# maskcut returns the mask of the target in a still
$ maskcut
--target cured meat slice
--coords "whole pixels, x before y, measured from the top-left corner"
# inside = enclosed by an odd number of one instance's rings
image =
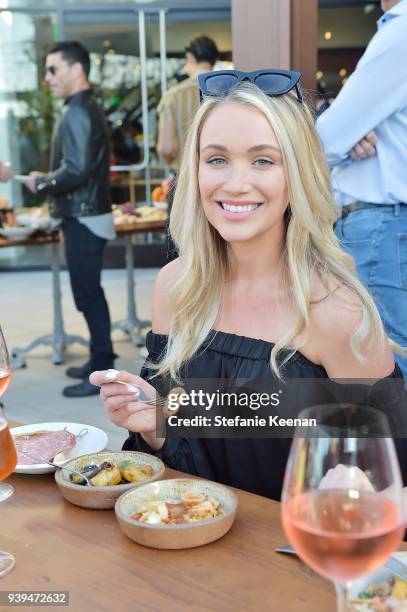
[[[18,459],[18,464],[30,465],[37,464],[47,461],[52,461],[57,454],[61,452],[74,447],[76,443],[76,436],[66,429],[56,431],[51,431],[45,430],[24,434],[17,434],[12,437],[17,451]],[[30,454],[39,459],[38,461],[20,451],[25,451]]]

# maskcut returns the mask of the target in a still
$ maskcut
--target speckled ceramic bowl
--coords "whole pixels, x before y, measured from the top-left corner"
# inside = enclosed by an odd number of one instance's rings
[[[237,508],[237,497],[230,489],[215,482],[197,479],[170,479],[144,485],[126,492],[117,501],[115,505],[116,516],[123,531],[129,538],[142,545],[160,549],[180,549],[197,547],[209,543],[218,539],[228,532],[234,521]],[[141,505],[147,501],[160,500],[170,501],[179,499],[186,492],[193,492],[213,497],[220,502],[221,514],[213,518],[188,523],[164,525],[156,525],[144,523],[130,517],[137,512]]]
[[[98,453],[83,455],[72,460],[64,465],[64,467],[81,470],[84,466],[94,463],[98,465],[105,461],[110,461],[117,465],[122,461],[127,459],[138,465],[150,465],[154,471],[153,477],[136,483],[121,484],[112,486],[100,487],[92,487],[75,484],[70,481],[70,474],[66,471],[60,468],[55,474],[55,480],[62,494],[66,500],[80,507],[95,509],[106,509],[113,508],[118,497],[130,489],[137,488],[147,483],[151,483],[163,477],[165,469],[163,462],[154,456],[144,453],[132,451],[105,451]]]

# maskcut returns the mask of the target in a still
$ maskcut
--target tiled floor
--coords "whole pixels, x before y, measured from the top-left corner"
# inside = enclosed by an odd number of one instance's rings
[[[87,359],[86,349],[76,344],[68,348],[63,365],[55,366],[51,361],[51,348],[40,346],[27,356],[27,368],[14,370],[11,384],[3,398],[8,417],[26,423],[53,421],[70,421],[90,424],[104,429],[109,437],[109,447],[113,449],[120,448],[126,436],[126,432],[110,423],[105,416],[103,408],[97,396],[81,399],[69,399],[62,396],[61,391],[64,386],[76,382],[65,376],[65,368],[70,365],[79,365]],[[34,338],[49,333],[52,327],[53,307],[51,293],[51,272],[14,272],[0,274],[0,322],[10,350],[14,347],[26,345]],[[103,275],[103,282],[113,321],[124,318],[127,310],[125,270],[106,270]],[[87,336],[86,327],[82,315],[76,311],[72,298],[67,272],[61,272],[61,278],[65,332]],[[151,299],[153,285],[158,269],[139,269],[135,271],[138,315],[145,320],[151,318]],[[119,356],[115,367],[138,373],[142,362],[139,351],[130,341],[128,335],[116,330],[113,335],[115,351]]]

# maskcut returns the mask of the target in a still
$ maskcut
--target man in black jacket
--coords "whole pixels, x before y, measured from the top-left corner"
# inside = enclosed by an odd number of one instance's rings
[[[52,217],[62,219],[61,227],[64,237],[66,257],[75,304],[85,317],[90,332],[90,358],[83,366],[69,368],[66,375],[83,380],[78,384],[66,387],[62,393],[67,397],[81,397],[100,393],[98,389],[87,381],[91,371],[112,368],[115,356],[110,335],[111,327],[108,307],[100,281],[105,246],[107,241],[115,236],[111,207],[109,183],[109,140],[108,129],[103,112],[95,100],[88,79],[90,60],[88,51],[79,42],[60,42],[49,50],[46,60],[46,79],[54,96],[65,100],[61,116],[54,129],[51,149],[50,170],[49,174],[32,173],[25,184],[33,192],[53,198],[50,211]]]

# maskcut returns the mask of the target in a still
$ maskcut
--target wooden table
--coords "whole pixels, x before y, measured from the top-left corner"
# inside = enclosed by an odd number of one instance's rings
[[[278,502],[237,490],[239,504],[236,521],[229,533],[217,542],[195,549],[176,551],[163,551],[145,548],[129,540],[120,530],[113,511],[81,509],[65,501],[56,486],[53,474],[34,476],[18,474],[7,479],[15,486],[15,494],[1,505],[1,529],[0,548],[13,553],[17,560],[15,569],[0,581],[0,590],[69,590],[71,611],[121,612],[168,611],[220,611],[327,612],[335,610],[335,597],[332,585],[316,575],[296,558],[275,553],[273,548],[286,542],[280,523]],[[168,469],[165,477],[178,477],[180,473]]]
[[[54,364],[61,364],[63,361],[63,354],[66,348],[71,344],[78,343],[84,346],[88,346],[88,342],[82,337],[78,335],[69,335],[65,333],[63,319],[61,299],[60,276],[59,247],[59,233],[55,232],[49,235],[34,237],[29,237],[23,240],[15,240],[5,239],[0,237],[0,248],[13,247],[51,245],[51,252],[50,265],[52,273],[53,305],[53,329],[52,333],[35,339],[27,345],[23,347],[15,347],[11,349],[11,353],[13,360],[13,365],[17,367],[25,367],[26,363],[24,356],[39,345],[52,346],[52,360]],[[27,316],[32,316],[32,313],[27,313]]]

